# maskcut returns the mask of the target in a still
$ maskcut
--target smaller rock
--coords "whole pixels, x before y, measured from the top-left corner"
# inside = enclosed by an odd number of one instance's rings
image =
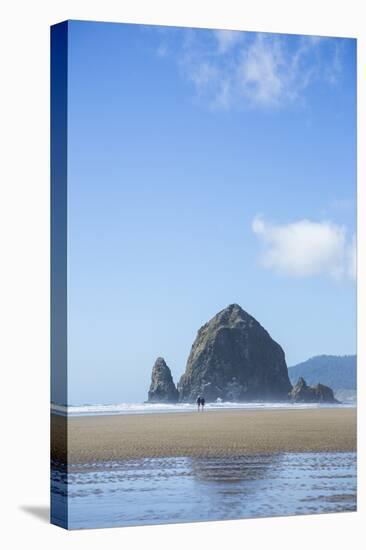
[[[170,369],[163,358],[158,357],[152,369],[151,383],[148,395],[148,402],[159,403],[176,403],[178,400],[178,391],[174,383]]]
[[[338,401],[334,398],[334,394],[332,389],[325,385],[319,383],[314,386],[308,386],[304,378],[300,377],[298,381],[289,394],[289,398],[294,402],[309,402],[322,403],[320,402],[329,403],[337,403]]]
[[[314,386],[314,388],[315,392],[318,397],[319,402],[335,403],[339,403],[339,401],[334,397],[334,393],[332,389],[328,386],[318,383],[318,384]]]

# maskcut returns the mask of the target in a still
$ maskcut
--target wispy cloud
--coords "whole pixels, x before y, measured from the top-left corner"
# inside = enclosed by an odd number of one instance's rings
[[[348,275],[351,279],[356,280],[357,276],[357,247],[356,238],[357,237],[353,236],[352,241],[349,247],[348,248]]]
[[[347,237],[346,227],[328,221],[316,222],[305,219],[287,224],[274,224],[266,222],[262,217],[255,217],[252,223],[252,230],[263,246],[260,261],[262,267],[273,270],[280,274],[299,278],[320,275],[327,275],[337,280],[348,278],[355,280],[356,276],[356,244],[354,236],[350,243]]]
[[[157,50],[157,55],[160,57],[166,57],[168,54],[168,48],[166,43],[162,42],[161,42],[158,47]]]
[[[214,36],[217,42],[217,50],[219,54],[224,54],[228,52],[235,46],[243,41],[244,37],[244,33],[239,31],[219,30],[215,30],[217,31],[213,31]]]
[[[343,66],[342,60],[343,56],[344,42],[337,40],[334,44],[334,46],[331,59],[325,72],[325,76],[329,83],[334,85],[339,81],[341,74]]]
[[[329,203],[329,210],[333,212],[344,214],[345,213],[351,213],[354,215],[356,211],[356,199],[353,197],[346,197],[342,198],[334,199]]]
[[[272,39],[269,41],[265,35],[259,34],[251,45],[242,52],[237,66],[236,83],[239,92],[249,100],[252,104],[256,104],[264,106],[269,105],[278,105],[281,100],[290,98],[296,94],[295,86],[292,82],[295,73],[294,60],[289,65],[285,52],[284,47],[278,39]]]
[[[248,33],[236,31],[207,31],[188,29],[184,34],[183,42],[174,50],[183,77],[192,84],[197,96],[205,101],[210,108],[279,108],[296,101],[302,101],[305,90],[318,78],[332,85],[338,80],[342,67],[342,49],[338,39],[331,39],[315,37],[279,35],[264,33]]]

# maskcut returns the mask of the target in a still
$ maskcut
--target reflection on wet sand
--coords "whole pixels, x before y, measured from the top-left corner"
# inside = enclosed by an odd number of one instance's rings
[[[281,453],[280,454],[209,458],[149,458],[100,463],[70,465],[67,473],[63,468],[53,467],[52,484],[53,517],[61,521],[68,517],[69,528],[82,528],[217,520],[286,515],[351,511],[356,509],[356,453]],[[68,506],[66,511],[66,493],[68,493]]]

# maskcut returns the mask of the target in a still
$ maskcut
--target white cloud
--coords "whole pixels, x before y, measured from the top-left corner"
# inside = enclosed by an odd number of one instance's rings
[[[280,107],[303,98],[303,92],[314,80],[321,79],[329,83],[334,82],[338,79],[341,69],[342,49],[336,40],[316,37],[276,35],[265,33],[245,33],[237,31],[213,31],[204,34],[190,29],[185,36],[184,42],[178,55],[183,76],[192,83],[199,97],[205,99],[209,108],[235,108],[248,107],[267,108]],[[321,56],[322,50],[327,55]]]
[[[328,275],[333,278],[338,279],[348,277],[355,279],[356,275],[355,268],[355,244],[354,239],[350,244],[347,240],[347,232],[345,227],[328,221],[314,222],[306,219],[287,224],[272,224],[265,221],[260,217],[256,217],[252,223],[252,229],[254,233],[262,243],[263,248],[260,260],[262,266],[267,269],[271,269],[280,274],[299,278],[320,275]]]

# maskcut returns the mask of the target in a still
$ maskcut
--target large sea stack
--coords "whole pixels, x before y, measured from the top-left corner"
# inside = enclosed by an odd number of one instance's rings
[[[178,391],[174,383],[170,369],[163,358],[158,357],[152,369],[151,383],[148,395],[148,402],[163,403],[176,403],[178,400]]]
[[[217,314],[199,330],[188,359],[186,369],[178,384],[179,396],[179,401],[195,401],[198,395],[203,395],[207,401],[213,401],[219,399],[226,401],[248,401],[259,400],[268,401],[287,400],[292,387],[288,375],[284,352],[279,344],[274,341],[269,334],[255,319],[236,304],[232,304]]]

